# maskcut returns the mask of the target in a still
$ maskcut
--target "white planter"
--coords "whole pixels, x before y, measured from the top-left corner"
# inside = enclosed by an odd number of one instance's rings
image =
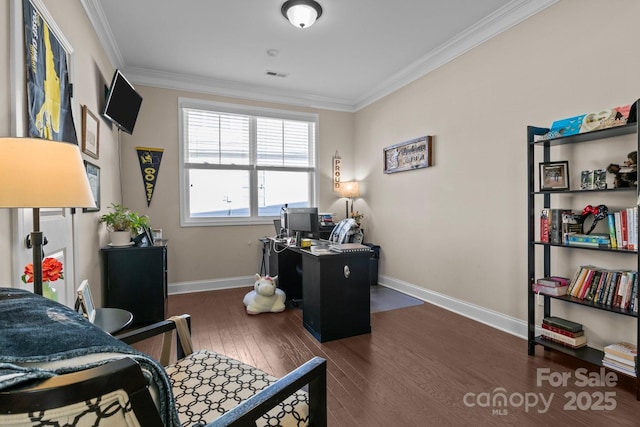
[[[129,246],[131,243],[131,235],[129,231],[110,231],[110,241],[111,239],[110,246]]]

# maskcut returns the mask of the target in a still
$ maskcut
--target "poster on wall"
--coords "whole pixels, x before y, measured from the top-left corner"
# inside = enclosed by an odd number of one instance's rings
[[[158,148],[136,147],[143,181],[144,188],[147,200],[147,206],[149,207],[152,199],[156,184],[163,153],[163,149]]]
[[[23,0],[23,8],[25,40],[26,78],[28,107],[28,136],[78,144],[71,108],[71,90],[68,78],[67,53],[62,45],[51,31],[49,26],[38,11],[29,0]]]

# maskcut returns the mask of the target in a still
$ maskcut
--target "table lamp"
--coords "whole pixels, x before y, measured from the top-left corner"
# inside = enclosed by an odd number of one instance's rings
[[[354,198],[360,197],[359,185],[357,181],[351,181],[349,182],[345,182],[341,183],[339,191],[338,190],[339,197],[348,199],[346,202],[346,218],[349,218],[349,198],[351,201],[351,212],[353,212],[353,208]]]
[[[31,138],[2,137],[0,141],[0,208],[33,208],[33,230],[30,235],[33,252],[34,293],[42,295],[42,253],[43,236],[40,230],[40,208],[95,207],[95,203],[78,146],[70,143]]]

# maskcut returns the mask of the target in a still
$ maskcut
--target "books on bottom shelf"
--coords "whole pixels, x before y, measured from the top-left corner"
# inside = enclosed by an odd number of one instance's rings
[[[548,316],[543,319],[542,325],[542,338],[565,346],[573,349],[577,349],[586,346],[587,342],[587,339],[584,333],[582,325],[578,323],[554,316]]]
[[[636,375],[637,351],[637,346],[627,342],[621,342],[613,344],[605,346],[604,350],[603,365],[610,368],[628,375],[635,377]]]

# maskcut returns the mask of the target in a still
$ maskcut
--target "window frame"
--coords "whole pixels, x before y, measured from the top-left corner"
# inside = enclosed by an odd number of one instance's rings
[[[319,114],[277,109],[189,98],[178,97],[178,130],[180,213],[180,227],[201,226],[219,226],[272,224],[276,216],[258,216],[258,187],[257,174],[259,170],[276,171],[297,171],[309,173],[309,200],[310,206],[317,206],[317,194]],[[289,120],[304,121],[315,123],[314,135],[315,141],[312,153],[314,167],[258,166],[256,159],[256,137],[253,129],[250,138],[250,163],[246,165],[234,165],[218,164],[207,166],[194,163],[190,166],[186,164],[184,109],[198,109],[224,113]],[[189,183],[188,174],[191,169],[244,170],[249,172],[249,183],[250,215],[246,217],[191,217],[189,210]]]

